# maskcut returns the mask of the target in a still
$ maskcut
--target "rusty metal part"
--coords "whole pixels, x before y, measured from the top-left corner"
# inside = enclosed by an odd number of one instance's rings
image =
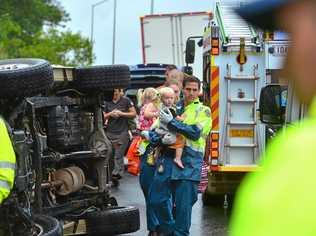
[[[60,169],[52,173],[52,182],[59,182],[61,181],[62,183],[59,188],[56,189],[56,194],[64,196],[77,191],[81,189],[84,186],[85,182],[85,178],[83,170],[81,168],[73,166],[74,167],[71,167]]]
[[[58,187],[62,185],[63,185],[63,181],[59,180],[55,180],[57,181],[53,181],[44,183],[41,184],[41,188],[49,188]]]

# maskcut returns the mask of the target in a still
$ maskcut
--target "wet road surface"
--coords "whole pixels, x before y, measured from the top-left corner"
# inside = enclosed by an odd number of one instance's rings
[[[228,216],[229,214],[224,210],[223,206],[213,207],[207,206],[203,206],[201,198],[201,194],[199,194],[199,198],[198,202],[194,205],[193,209],[192,218],[192,223],[190,231],[190,235],[195,236],[222,236],[227,235]],[[141,225],[140,230],[134,233],[123,235],[126,236],[145,236],[148,234],[146,226],[145,203],[143,195],[138,181],[138,177],[133,176],[126,173],[123,179],[122,179],[118,188],[112,188],[111,192],[117,199],[119,205],[130,205],[138,207],[140,209]]]

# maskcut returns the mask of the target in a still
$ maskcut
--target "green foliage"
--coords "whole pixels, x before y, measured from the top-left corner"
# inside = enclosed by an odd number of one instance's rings
[[[92,51],[92,45],[88,38],[84,37],[78,33],[73,33],[69,31],[61,31],[63,24],[69,20],[69,16],[56,0],[1,0],[0,11],[0,59],[9,58],[30,57],[43,58],[49,61],[53,64],[72,65],[88,65],[92,63],[94,58]]]

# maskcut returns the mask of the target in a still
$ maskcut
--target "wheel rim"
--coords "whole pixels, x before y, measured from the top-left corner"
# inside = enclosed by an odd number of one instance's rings
[[[36,227],[34,234],[35,232],[34,236],[39,236],[43,235],[44,230],[42,226],[38,224],[35,224],[35,228]]]
[[[0,65],[0,71],[7,71],[19,69],[21,69],[31,66],[28,64],[22,64],[24,63],[19,64],[13,63],[10,63],[6,64]]]
[[[118,206],[117,200],[113,197],[110,197],[109,201],[108,202],[108,206]]]

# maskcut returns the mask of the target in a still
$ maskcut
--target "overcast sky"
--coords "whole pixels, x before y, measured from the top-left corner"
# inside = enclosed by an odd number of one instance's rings
[[[150,10],[151,0],[117,0],[117,14],[116,55],[115,64],[121,63],[130,65],[137,64],[142,62],[141,45],[140,22],[139,17],[150,14]],[[113,20],[113,0],[109,0],[95,8],[94,27],[94,52],[96,57],[95,64],[112,64],[112,42]],[[74,32],[80,32],[84,35],[90,38],[91,26],[91,5],[101,0],[60,0],[62,5],[70,15],[71,21],[67,23],[67,27]],[[178,13],[183,12],[210,11],[213,3],[213,0],[154,0],[154,13]]]
[[[117,0],[117,16],[115,58],[115,64],[121,63],[130,65],[137,64],[142,62],[140,25],[140,16],[149,15],[151,8],[151,0]],[[94,64],[112,64],[112,44],[113,22],[113,0],[109,0],[95,7],[94,22],[94,53],[96,57]],[[66,27],[70,29],[74,32],[80,32],[85,36],[90,38],[91,30],[91,9],[92,5],[102,0],[58,0],[70,15],[71,20],[67,23]],[[211,11],[216,0],[154,0],[154,14],[191,12],[202,11]],[[221,0],[221,2],[231,2],[250,1],[252,0]]]

